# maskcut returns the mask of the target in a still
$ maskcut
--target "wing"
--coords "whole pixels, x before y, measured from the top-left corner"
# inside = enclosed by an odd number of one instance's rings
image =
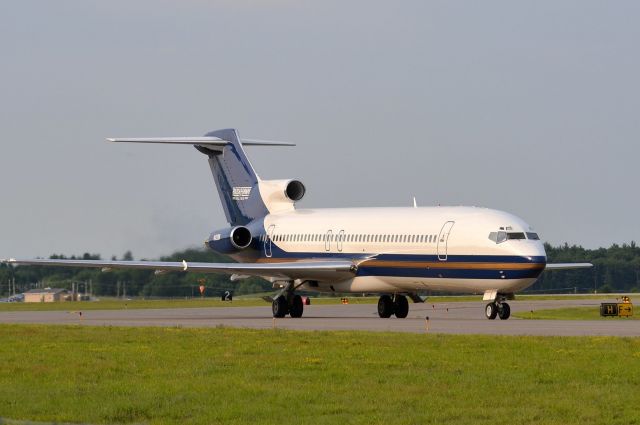
[[[545,270],[565,270],[574,269],[589,268],[593,267],[593,264],[589,263],[556,263],[554,264],[546,264]]]
[[[130,261],[75,260],[61,259],[36,259],[24,260],[11,259],[1,261],[8,264],[18,265],[93,268],[99,268],[106,272],[115,269],[124,269],[153,270],[157,272],[186,272],[209,273],[238,274],[243,275],[280,278],[284,279],[337,280],[346,279],[355,275],[356,267],[351,261],[326,261],[328,260],[269,263],[204,263],[181,261],[183,262]]]

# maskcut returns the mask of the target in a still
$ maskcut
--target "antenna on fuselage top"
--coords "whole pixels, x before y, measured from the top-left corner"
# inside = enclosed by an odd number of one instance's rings
[[[416,208],[417,208],[417,203],[415,195],[413,198],[413,207]]]

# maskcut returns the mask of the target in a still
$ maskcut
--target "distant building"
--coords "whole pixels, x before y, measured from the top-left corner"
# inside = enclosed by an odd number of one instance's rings
[[[60,288],[45,288],[43,289],[33,289],[28,291],[24,293],[24,302],[52,302],[63,301],[67,299],[68,290]]]

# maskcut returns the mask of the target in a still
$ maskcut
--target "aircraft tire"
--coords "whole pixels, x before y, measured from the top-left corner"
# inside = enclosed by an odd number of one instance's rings
[[[304,308],[302,297],[299,295],[295,295],[292,300],[291,306],[289,308],[289,313],[292,318],[298,318],[302,317]]]
[[[509,304],[505,303],[501,303],[498,307],[498,317],[502,320],[507,320],[510,316],[510,308]]]
[[[288,308],[286,299],[284,296],[280,296],[273,300],[272,305],[273,318],[281,318],[285,317],[288,312]]]
[[[392,298],[388,295],[383,295],[379,298],[378,307],[378,313],[380,318],[389,318],[394,312],[394,304]]]
[[[497,303],[490,303],[486,305],[485,310],[485,316],[490,320],[494,320],[498,313]]]
[[[406,297],[402,295],[398,295],[395,297],[394,308],[394,313],[397,318],[406,318],[408,314],[409,310],[409,305],[408,301]]]

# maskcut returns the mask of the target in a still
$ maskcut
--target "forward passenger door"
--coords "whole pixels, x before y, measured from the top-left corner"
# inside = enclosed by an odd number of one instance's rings
[[[448,241],[451,230],[454,224],[454,221],[447,221],[442,227],[438,237],[437,244],[437,249],[438,259],[441,261],[446,261],[448,257]]]

